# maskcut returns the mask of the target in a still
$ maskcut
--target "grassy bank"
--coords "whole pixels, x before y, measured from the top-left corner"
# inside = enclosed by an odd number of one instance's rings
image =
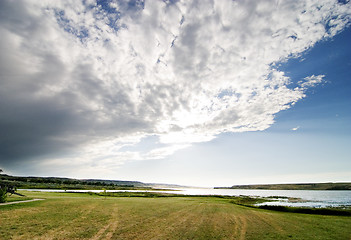
[[[8,196],[7,197],[6,202],[14,202],[19,201],[30,200],[33,198],[29,197],[25,196],[25,197],[14,195],[10,195]]]
[[[233,204],[231,199],[210,197],[161,197],[153,196],[143,197],[99,196],[95,194],[25,192],[26,196],[33,198],[46,198],[45,201],[26,203],[15,205],[0,206],[0,239],[351,239],[351,217],[311,215],[250,208]]]

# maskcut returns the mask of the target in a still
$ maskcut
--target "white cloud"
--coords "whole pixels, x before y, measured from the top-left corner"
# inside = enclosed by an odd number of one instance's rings
[[[184,144],[182,145],[173,145],[166,147],[157,148],[150,151],[143,156],[143,159],[162,159],[171,155],[175,152],[182,149],[189,147],[190,147],[190,145]]]
[[[301,87],[307,89],[305,88],[313,87],[318,84],[319,84],[323,82],[323,77],[324,79],[325,75],[317,75],[319,76],[311,75],[313,76],[306,77],[305,76],[304,81],[299,81],[299,83]]]
[[[297,131],[300,127],[301,126],[298,126],[291,129],[293,131]]]
[[[124,1],[111,2],[108,6],[101,6],[92,2],[44,1],[3,1],[0,26],[1,40],[1,77],[0,86],[1,100],[10,106],[16,103],[18,114],[14,128],[30,129],[27,138],[19,137],[8,129],[13,141],[28,145],[28,149],[23,150],[23,155],[40,154],[35,145],[44,141],[58,151],[65,149],[79,149],[86,158],[102,162],[104,157],[123,163],[127,159],[138,159],[165,156],[194,142],[209,141],[222,132],[258,131],[266,129],[273,124],[275,114],[287,108],[305,96],[305,90],[323,81],[323,75],[306,77],[299,88],[292,89],[288,87],[290,80],[284,73],[273,68],[274,64],[298,56],[317,42],[334,36],[350,23],[351,4],[339,4],[335,1],[326,0],[318,1],[239,1],[222,0],[218,1],[181,1],[174,3],[159,1],[138,2],[133,9]],[[124,145],[130,137],[135,139],[134,143],[149,134],[159,135],[161,143],[172,144],[164,149],[156,149],[145,155],[120,153],[117,147],[113,154],[98,150],[95,157],[88,154],[87,146],[97,143],[107,149],[112,145]],[[10,112],[5,105],[1,110],[5,122],[12,121]],[[34,115],[21,112],[22,108],[42,109]],[[20,157],[4,148],[2,156],[13,154],[13,158]],[[47,111],[58,114],[46,122]],[[41,129],[40,136],[35,129]],[[37,118],[44,122],[37,123]],[[31,139],[36,136],[36,142]]]

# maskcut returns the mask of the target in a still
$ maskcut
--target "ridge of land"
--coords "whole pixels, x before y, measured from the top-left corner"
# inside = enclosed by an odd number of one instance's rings
[[[45,177],[23,176],[13,176],[5,174],[0,174],[0,184],[11,185],[17,188],[28,189],[32,188],[37,189],[100,189],[104,188],[105,189],[140,189],[163,188],[172,188],[187,187],[183,186],[174,184],[152,183],[145,183],[138,181],[113,180],[95,179],[80,179],[57,177]]]
[[[349,182],[338,182],[336,183],[330,182],[326,183],[306,183],[284,184],[261,184],[239,185],[234,185],[230,187],[215,187],[215,189],[247,189],[268,190],[351,190],[351,183]]]

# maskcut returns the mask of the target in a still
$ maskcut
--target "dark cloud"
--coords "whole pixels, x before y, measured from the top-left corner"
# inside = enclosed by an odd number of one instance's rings
[[[7,93],[1,92],[0,102],[1,100],[0,110],[1,114],[0,119],[0,129],[1,133],[0,142],[0,156],[1,162],[6,161],[14,161],[26,158],[30,158],[55,151],[60,151],[73,146],[69,139],[65,139],[67,132],[79,129],[79,123],[77,118],[71,110],[66,106],[62,105],[55,99],[31,99],[25,92]]]
[[[46,49],[48,43],[45,38],[40,39],[49,28],[40,28],[43,20],[33,17],[28,13],[24,3],[9,1],[1,1],[0,15],[2,36],[1,40],[0,89],[0,158],[1,166],[13,165],[20,161],[37,158],[58,153],[70,152],[85,143],[97,138],[104,138],[104,136],[119,136],[127,134],[135,129],[141,130],[147,127],[144,120],[132,111],[133,105],[126,92],[117,82],[110,87],[97,77],[91,64],[78,63],[75,67],[62,63],[62,53],[55,52],[55,44]],[[42,41],[43,45],[37,45]]]

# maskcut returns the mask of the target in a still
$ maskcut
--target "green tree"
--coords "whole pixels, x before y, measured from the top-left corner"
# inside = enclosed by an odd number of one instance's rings
[[[0,203],[2,203],[6,202],[7,196],[7,190],[5,186],[0,185]]]
[[[0,183],[0,203],[6,202],[7,195],[7,191],[6,186],[1,184],[1,181]],[[2,168],[1,170],[0,168],[0,174],[3,172]]]

